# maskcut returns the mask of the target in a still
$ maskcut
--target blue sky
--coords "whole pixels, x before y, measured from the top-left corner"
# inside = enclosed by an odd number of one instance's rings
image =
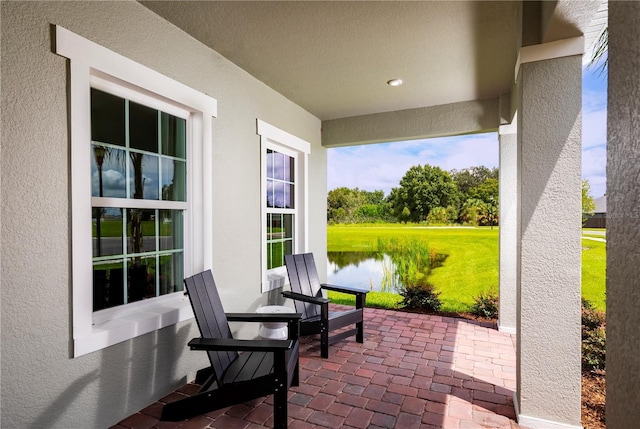
[[[438,166],[447,171],[482,165],[491,168],[498,166],[498,140],[497,133],[486,133],[465,136],[440,138],[339,148],[328,150],[328,191],[343,186],[371,191],[382,190],[388,195],[392,187],[397,187],[401,178],[411,166],[427,164]],[[606,73],[601,73],[600,66],[583,69],[582,176],[590,182],[592,196],[599,199],[606,191],[606,80]]]

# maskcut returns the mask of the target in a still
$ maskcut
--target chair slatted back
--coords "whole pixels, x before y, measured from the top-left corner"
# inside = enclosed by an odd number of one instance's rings
[[[185,279],[184,281],[202,338],[215,338],[230,339],[232,336],[229,326],[211,271],[208,270]],[[238,352],[228,351],[208,351],[209,359],[215,374],[218,385],[222,384],[222,376],[227,368],[238,356]]]
[[[314,297],[322,297],[322,292],[314,258],[312,253],[305,254],[285,255],[285,261],[292,292]],[[320,314],[320,306],[308,303],[302,301],[294,300],[295,307],[297,312],[303,315],[302,319],[306,319]]]

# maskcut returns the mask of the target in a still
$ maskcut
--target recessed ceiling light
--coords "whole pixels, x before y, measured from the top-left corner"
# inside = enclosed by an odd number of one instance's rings
[[[403,81],[400,79],[392,79],[387,82],[387,84],[393,87],[395,87],[399,86],[403,84]]]

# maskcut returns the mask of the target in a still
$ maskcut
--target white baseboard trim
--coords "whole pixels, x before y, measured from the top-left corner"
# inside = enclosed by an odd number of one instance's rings
[[[531,429],[583,429],[583,425],[573,425],[551,421],[534,417],[527,416],[520,414],[519,405],[517,400],[517,396],[518,395],[514,394],[513,401],[518,424],[524,428]]]
[[[512,334],[516,334],[517,331],[515,327],[505,326],[498,324],[498,331],[504,333]]]

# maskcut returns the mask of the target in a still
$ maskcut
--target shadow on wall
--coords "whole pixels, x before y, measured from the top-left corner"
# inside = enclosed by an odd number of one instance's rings
[[[89,415],[91,409],[79,410],[80,416],[64,416],[65,421],[81,421],[85,427],[109,427],[187,383],[187,376],[177,373],[177,363],[184,352],[189,352],[187,344],[192,335],[191,331],[192,323],[187,323],[179,328],[175,325],[133,339],[94,353],[101,353],[101,363],[100,368],[78,378],[45,409],[29,427],[33,429],[56,426],[59,420],[68,412],[72,404],[82,402],[79,398],[88,395],[95,398],[95,415]],[[76,358],[75,364],[82,367],[82,359],[90,361],[91,355]],[[202,367],[207,365],[206,354],[202,353]]]
[[[184,352],[189,353],[187,342],[192,336],[192,323],[187,323],[179,328],[175,325],[142,336],[105,350],[102,360],[102,370],[100,381],[99,403],[97,407],[96,425],[101,427],[113,425],[127,416],[136,412],[188,382],[187,376],[177,373],[177,364]],[[202,367],[207,365],[206,354],[202,354]]]
[[[34,422],[29,426],[33,429],[40,429],[46,427],[54,427],[60,417],[74,400],[76,398],[80,397],[83,391],[98,380],[100,372],[98,369],[90,373],[83,376],[75,381],[59,396],[51,404],[48,408],[44,410]]]

